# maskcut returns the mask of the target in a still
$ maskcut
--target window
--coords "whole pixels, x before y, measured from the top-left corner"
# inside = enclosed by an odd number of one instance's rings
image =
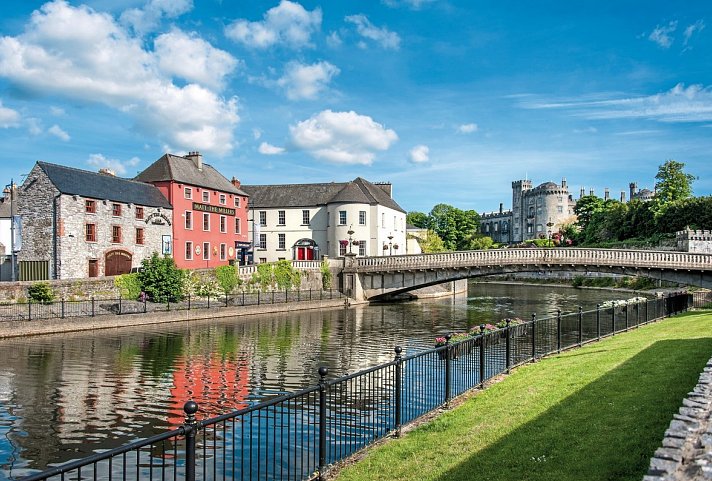
[[[557,206],[557,212],[559,213],[563,213],[563,206]]]
[[[286,215],[284,210],[279,210],[278,213],[278,225],[283,226],[285,225],[286,221]]]
[[[136,228],[135,235],[135,243],[138,245],[143,245],[144,243],[144,229],[142,228]]]
[[[261,226],[265,226],[267,225],[266,216],[266,211],[259,211],[259,225]]]
[[[90,223],[89,223],[85,225],[85,240],[88,242],[95,242],[97,241],[96,232],[96,224]]]
[[[112,243],[121,243],[122,241],[122,235],[121,228],[122,227],[114,225],[116,226],[112,226]]]
[[[193,243],[189,241],[188,240],[185,244],[185,260],[192,260],[193,256]]]
[[[563,203],[563,196],[558,196],[557,199],[557,201],[561,203],[562,201]]]
[[[542,215],[542,207],[537,207],[537,215]]]
[[[226,245],[225,243],[221,243],[220,246],[220,259],[222,260],[226,260]]]
[[[543,225],[541,224],[537,224],[536,228],[537,232],[543,232]]]
[[[267,245],[266,236],[267,238],[266,234],[260,234],[259,237],[259,249],[266,249]]]
[[[393,229],[396,230],[397,230],[396,220],[396,216],[393,216]]]
[[[339,255],[341,256],[345,256],[346,254],[346,252],[348,241],[340,241],[339,246]]]
[[[282,233],[281,233],[279,234],[278,235],[278,249],[285,249],[286,247],[286,235]]]
[[[339,225],[345,225],[347,222],[347,214],[345,210],[341,210],[340,212],[339,210]]]
[[[85,203],[85,211],[88,213],[96,213],[96,201],[92,200],[86,200]]]
[[[267,259],[263,257],[260,257],[259,259],[259,263],[266,263],[267,261]]]
[[[235,219],[235,234],[240,234],[241,232],[241,226],[240,219],[241,218],[237,217]]]
[[[188,230],[192,230],[193,226],[192,225],[192,211],[185,211],[184,218],[185,216],[185,229]]]
[[[359,211],[359,225],[366,225],[366,211]]]
[[[204,242],[203,245],[203,259],[206,260],[210,260],[210,243],[208,242]]]
[[[98,277],[98,260],[96,259],[90,259],[89,262],[89,277]]]
[[[203,231],[209,231],[210,229],[210,214],[208,213],[203,213]]]
[[[358,255],[361,256],[366,256],[366,241],[359,241],[358,246]]]
[[[192,199],[192,188],[188,187],[185,187],[184,190],[184,198],[187,199]]]
[[[302,225],[309,225],[310,223],[310,211],[308,210],[302,210]]]
[[[226,195],[224,194],[220,194],[219,197],[219,203],[222,205],[226,205]]]
[[[226,233],[227,231],[227,225],[226,216],[222,215],[220,217],[220,232],[222,233]]]
[[[234,206],[238,208],[240,207],[240,198],[237,196],[235,196],[234,199]]]
[[[136,219],[144,219],[144,211],[143,207],[136,207],[135,216]]]
[[[385,213],[382,213],[382,228],[385,228]]]
[[[112,206],[112,216],[118,217],[121,216],[122,209],[121,208],[121,204],[113,203]]]
[[[210,199],[210,195],[209,191],[205,190],[202,193],[202,201],[205,203],[209,203]]]

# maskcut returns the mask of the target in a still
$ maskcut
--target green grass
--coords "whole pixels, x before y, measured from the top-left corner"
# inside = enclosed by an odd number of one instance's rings
[[[521,367],[503,380],[472,397],[458,407],[415,429],[400,439],[388,441],[366,453],[363,459],[341,471],[337,481],[368,480],[528,480],[555,481],[576,480],[640,480],[646,472],[653,452],[661,445],[663,434],[686,393],[695,385],[706,362],[712,355],[712,312],[682,315]]]

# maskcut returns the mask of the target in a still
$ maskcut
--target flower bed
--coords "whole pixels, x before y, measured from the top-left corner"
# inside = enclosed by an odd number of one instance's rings
[[[435,338],[435,347],[441,347],[449,344],[452,346],[450,350],[452,359],[464,354],[469,354],[474,346],[478,345],[479,337],[485,334],[500,331],[504,334],[504,329],[508,326],[514,326],[524,323],[520,318],[508,318],[500,321],[494,324],[488,323],[473,327],[467,332],[457,332],[453,333],[448,336],[439,336]],[[447,355],[445,349],[439,352],[440,359],[445,359]],[[477,339],[473,342],[464,342],[472,339]]]

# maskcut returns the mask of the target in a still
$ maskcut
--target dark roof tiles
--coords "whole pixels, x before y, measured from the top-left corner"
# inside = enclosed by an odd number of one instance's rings
[[[42,169],[57,189],[64,194],[77,195],[88,198],[126,203],[131,203],[144,206],[157,207],[172,209],[171,205],[159,189],[152,185],[127,179],[45,162],[37,162],[38,166]]]

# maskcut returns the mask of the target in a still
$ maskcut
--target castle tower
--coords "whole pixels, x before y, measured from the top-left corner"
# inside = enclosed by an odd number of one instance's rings
[[[515,242],[522,242],[522,234],[524,231],[524,221],[522,198],[522,193],[532,189],[532,182],[529,180],[512,181],[512,240]]]

